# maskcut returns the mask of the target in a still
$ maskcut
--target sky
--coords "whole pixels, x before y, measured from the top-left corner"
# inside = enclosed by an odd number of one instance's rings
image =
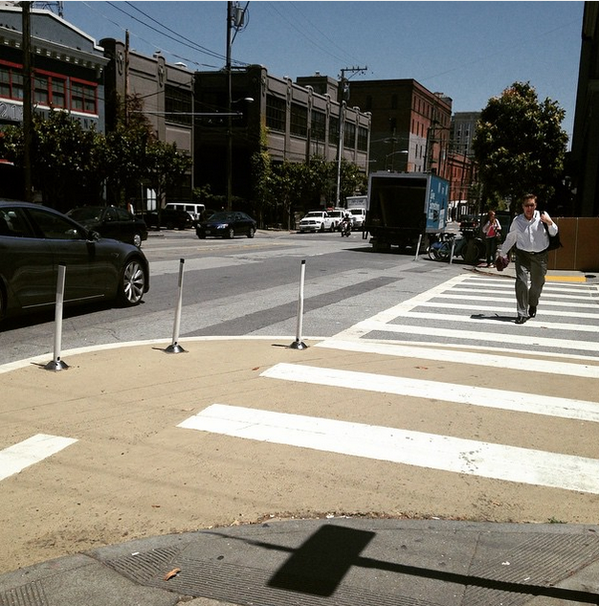
[[[562,126],[571,138],[581,47],[581,31],[584,2],[536,1],[527,2],[435,1],[406,2],[401,1],[287,1],[240,1],[239,6],[248,8],[245,25],[235,36],[232,46],[233,64],[262,64],[272,76],[297,78],[317,73],[339,78],[342,69],[363,68],[345,75],[352,80],[414,79],[432,92],[441,92],[453,99],[453,112],[481,111],[489,100],[517,81],[529,82],[536,90],[540,101],[550,98],[567,112]],[[225,65],[227,2],[172,1],[92,2],[71,0],[64,2],[64,18],[98,41],[105,37],[123,40],[129,30],[131,48],[149,56],[159,49],[170,63],[182,62],[194,70],[220,69]]]

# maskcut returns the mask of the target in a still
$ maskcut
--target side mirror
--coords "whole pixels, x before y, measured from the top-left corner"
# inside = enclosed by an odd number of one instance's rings
[[[88,238],[87,236],[88,241],[92,242],[96,242],[100,240],[101,236],[97,231],[91,230],[88,233]]]

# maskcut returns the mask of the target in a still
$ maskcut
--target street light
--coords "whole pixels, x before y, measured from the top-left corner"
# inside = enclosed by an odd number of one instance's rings
[[[390,153],[385,156],[385,167],[387,166],[387,162],[390,156],[392,158],[391,163],[391,172],[394,172],[394,160],[393,156],[400,154],[405,155],[409,154],[409,150],[397,150],[399,151],[394,151]]]
[[[242,102],[251,103],[255,100],[251,97],[247,97],[233,101],[231,98],[231,75],[229,69],[228,78],[228,105],[227,128],[227,159],[226,163],[227,181],[227,211],[232,211],[232,183],[233,161],[232,122],[233,115],[239,116],[241,113],[234,114],[232,110],[232,105]]]

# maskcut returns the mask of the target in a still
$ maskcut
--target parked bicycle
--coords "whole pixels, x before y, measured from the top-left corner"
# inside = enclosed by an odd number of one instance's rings
[[[427,250],[430,259],[438,261],[451,261],[452,248],[453,246],[453,258],[461,257],[467,264],[476,264],[480,258],[484,255],[484,245],[480,239],[469,233],[451,234],[441,232],[429,246]]]

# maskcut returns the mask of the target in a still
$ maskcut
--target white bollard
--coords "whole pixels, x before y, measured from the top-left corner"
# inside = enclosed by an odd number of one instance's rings
[[[45,370],[57,371],[68,368],[68,365],[60,359],[61,353],[62,322],[63,316],[64,295],[66,271],[66,265],[58,265],[57,291],[56,295],[55,316],[54,353],[54,359],[45,366]]]
[[[172,344],[164,350],[168,353],[181,353],[186,351],[178,344],[182,307],[183,283],[183,275],[184,259],[180,259],[178,286],[179,291],[178,294],[178,301],[175,313]]]
[[[301,260],[300,281],[298,307],[297,324],[296,333],[296,340],[289,346],[293,349],[303,350],[308,347],[301,341],[302,331],[303,310],[304,296],[305,265],[305,260]]]

